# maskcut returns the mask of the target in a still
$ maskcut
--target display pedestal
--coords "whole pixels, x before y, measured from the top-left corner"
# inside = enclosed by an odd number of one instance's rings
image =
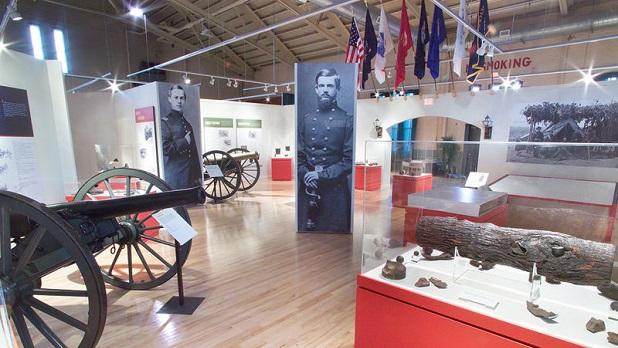
[[[380,190],[381,186],[381,178],[382,166],[378,165],[374,166],[356,165],[355,171],[355,189],[360,190],[371,191],[375,191]]]
[[[432,174],[428,173],[417,176],[403,175],[393,175],[392,192],[392,205],[395,207],[405,208],[407,206],[408,194],[418,192],[428,191],[432,189]]]
[[[271,176],[273,181],[292,181],[292,158],[271,158]]]
[[[399,287],[373,279],[359,274],[357,280],[355,334],[355,347],[525,347],[580,347],[574,344],[510,323],[468,310],[450,303],[409,291]]]

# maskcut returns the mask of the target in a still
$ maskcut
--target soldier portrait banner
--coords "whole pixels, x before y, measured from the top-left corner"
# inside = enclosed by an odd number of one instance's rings
[[[353,219],[352,211],[353,203],[353,182],[355,133],[357,64],[329,63],[296,64],[295,69],[296,93],[295,92],[297,161],[296,170],[296,213],[298,232],[309,232],[350,233]]]

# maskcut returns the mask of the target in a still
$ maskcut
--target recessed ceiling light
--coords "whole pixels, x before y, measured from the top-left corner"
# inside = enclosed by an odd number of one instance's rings
[[[131,7],[129,11],[129,15],[130,15],[133,17],[142,17],[144,14],[143,10],[141,8],[137,7]]]

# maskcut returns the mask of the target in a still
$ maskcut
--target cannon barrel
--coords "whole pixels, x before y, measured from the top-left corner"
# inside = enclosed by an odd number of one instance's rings
[[[201,187],[194,187],[194,188],[175,190],[128,197],[118,198],[96,201],[84,201],[64,203],[50,205],[46,206],[54,212],[78,213],[93,218],[104,218],[115,217],[162,209],[175,207],[192,204],[204,204],[206,197],[205,190]]]

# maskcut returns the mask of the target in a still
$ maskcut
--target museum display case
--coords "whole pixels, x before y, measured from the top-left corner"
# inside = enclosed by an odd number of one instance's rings
[[[403,345],[415,342],[420,346],[451,346],[453,337],[466,346],[514,346],[590,347],[618,345],[618,288],[614,283],[618,278],[614,264],[618,224],[616,217],[618,202],[618,144],[591,144],[524,142],[407,142],[367,141],[363,155],[374,160],[383,156],[382,185],[378,191],[362,191],[362,268],[357,281],[356,347]],[[401,169],[411,163],[423,170]]]

